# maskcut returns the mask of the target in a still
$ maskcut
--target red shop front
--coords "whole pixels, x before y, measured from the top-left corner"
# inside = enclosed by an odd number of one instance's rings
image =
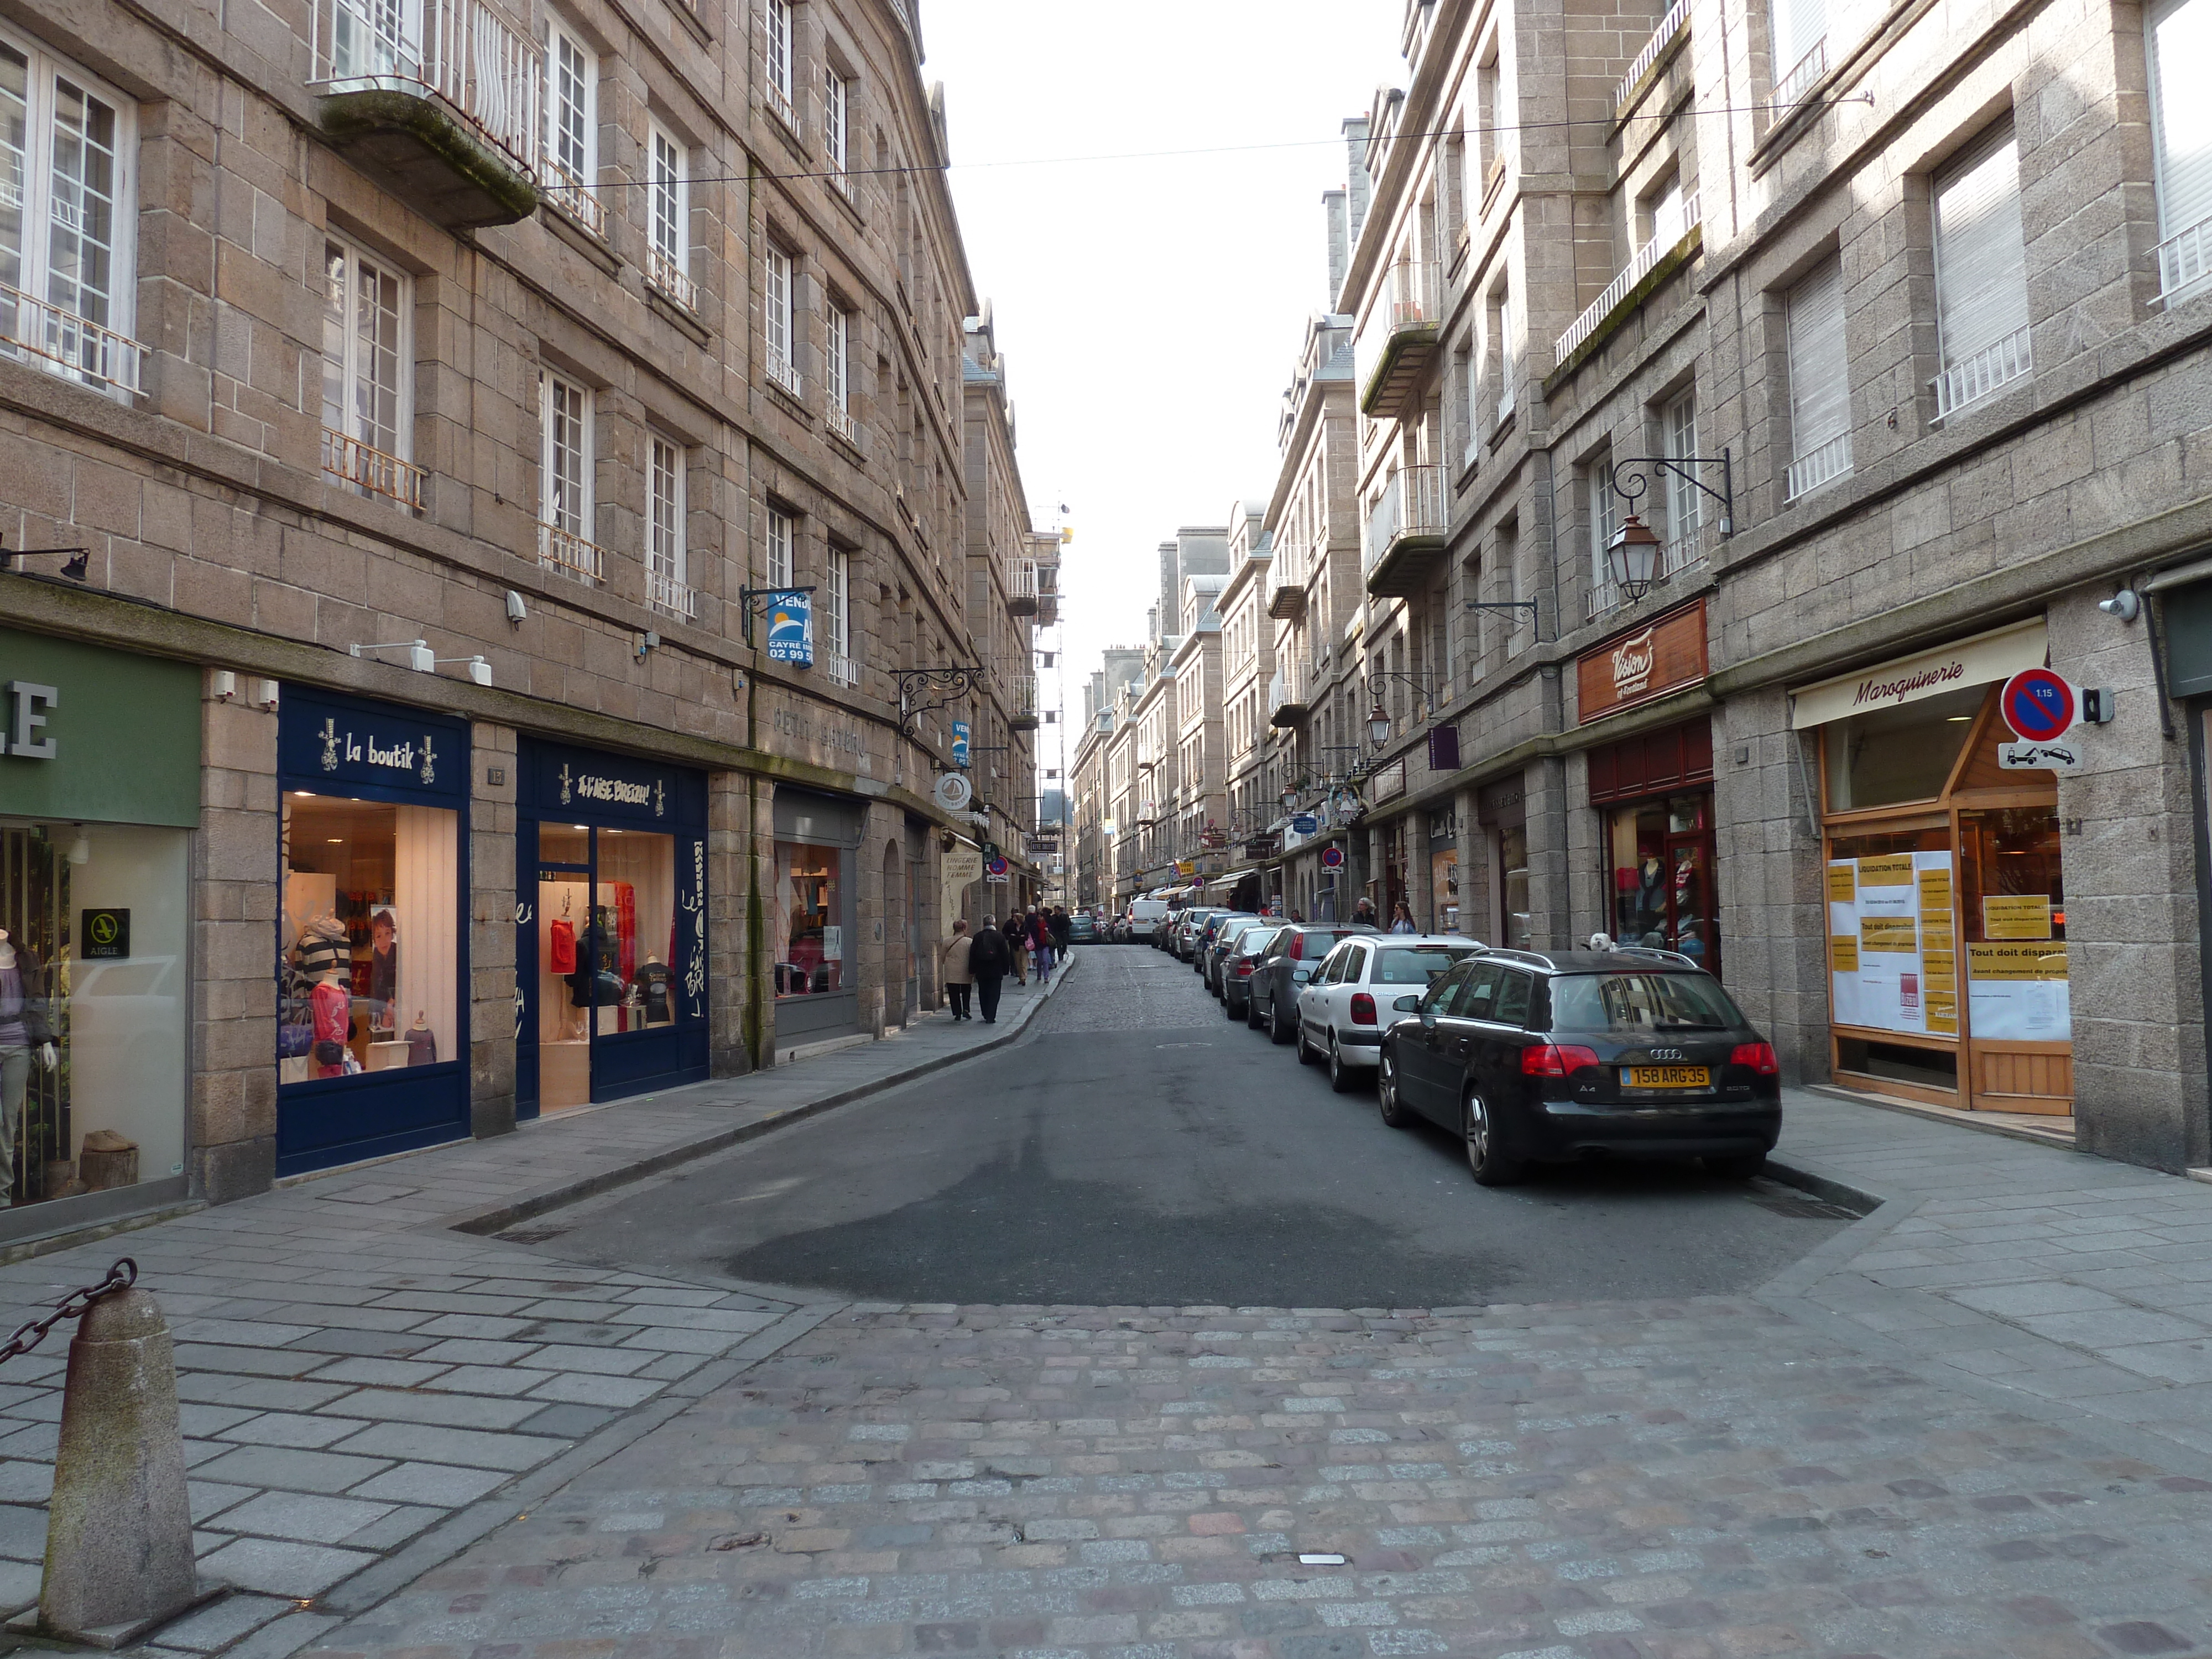
[[[1699,720],[1634,737],[1589,751],[1590,804],[1599,811],[1610,932],[1618,943],[1654,945],[1691,956],[1719,977],[1723,971],[1716,888],[1711,740],[1709,720]]]

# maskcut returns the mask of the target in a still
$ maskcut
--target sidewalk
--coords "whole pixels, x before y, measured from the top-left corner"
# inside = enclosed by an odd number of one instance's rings
[[[0,1268],[0,1317],[9,1328],[129,1254],[161,1302],[174,1336],[201,1570],[241,1591],[159,1632],[160,1650],[210,1652],[240,1640],[247,1659],[277,1659],[401,1586],[807,1329],[834,1310],[645,1273],[604,1271],[551,1261],[517,1244],[477,1237],[581,1195],[720,1149],[1015,1041],[1066,975],[1048,989],[1009,986],[998,1026],[931,1014],[896,1036],[746,1076],[561,1114],[493,1140],[463,1142],[287,1185],[253,1199]],[[69,1331],[0,1369],[0,1607],[11,1613],[37,1599]]]

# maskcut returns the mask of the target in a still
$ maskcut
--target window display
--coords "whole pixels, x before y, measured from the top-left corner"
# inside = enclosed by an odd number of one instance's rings
[[[1504,937],[1500,942],[1510,948],[1529,949],[1534,945],[1530,895],[1528,840],[1525,823],[1503,827],[1498,833]]]
[[[22,1206],[182,1176],[190,1072],[186,1013],[188,978],[188,832],[101,823],[58,824],[0,818],[0,1205]]]
[[[451,810],[332,797],[293,789],[283,799],[283,885],[279,927],[281,1006],[277,1037],[280,1083],[341,1078],[429,1064],[461,1056],[456,937],[459,925],[458,814]]]
[[[540,1108],[549,1110],[587,1103],[591,1098],[590,1039],[672,1024],[677,1018],[672,963],[679,958],[675,836],[634,830],[548,823],[538,826],[539,872],[536,908],[538,939],[538,1036],[540,1056]]]
[[[779,841],[775,851],[779,883],[774,930],[775,993],[779,998],[836,993],[848,985],[847,908],[848,885],[844,878],[845,850]]]
[[[1680,951],[1717,975],[1721,972],[1717,904],[1713,883],[1712,797],[1707,793],[1680,793],[1613,810],[1607,814],[1607,836],[1613,897],[1612,934],[1617,942]]]

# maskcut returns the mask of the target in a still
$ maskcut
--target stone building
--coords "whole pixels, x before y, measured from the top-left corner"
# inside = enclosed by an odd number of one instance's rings
[[[1012,776],[1033,777],[1018,704],[1028,626],[1008,600],[1028,529],[1001,392],[966,392],[963,361],[997,364],[943,181],[946,133],[911,0],[324,2],[219,23],[93,1],[15,8],[0,27],[29,137],[0,367],[10,440],[0,461],[8,738],[0,769],[0,924],[52,974],[61,1063],[29,1081],[4,1235],[67,1229],[154,1206],[251,1194],[274,1179],[875,1036],[934,1006],[942,848],[1001,831],[1020,794],[994,799],[991,831],[951,805],[956,720],[1006,738]],[[136,1143],[136,1187],[73,1193],[68,1162],[99,1129]],[[924,670],[1005,671],[927,690]],[[978,507],[967,480],[980,447],[992,483]]]
[[[1360,757],[1353,822],[1325,825],[1378,906],[1398,901],[1496,944],[1562,948],[1601,931],[1701,959],[1777,1040],[1786,1073],[1922,1107],[2031,1115],[2090,1151],[2173,1169],[2212,1153],[2204,1039],[2204,699],[2212,693],[2212,161],[2183,116],[2185,64],[2203,63],[2212,0],[2166,0],[2140,13],[2057,3],[2009,13],[1958,0],[1877,8],[1713,0],[1547,12],[1438,0],[1403,8],[1407,84],[1377,98],[1364,160],[1374,192],[1333,307],[1356,321],[1364,714],[1389,733]],[[2009,746],[1997,687],[2046,665],[2104,706],[2064,734],[2062,756]]]

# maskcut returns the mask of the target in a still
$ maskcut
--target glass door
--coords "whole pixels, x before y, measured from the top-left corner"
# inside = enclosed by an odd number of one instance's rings
[[[605,935],[593,906],[592,832],[586,826],[548,823],[539,826],[535,920],[537,937],[535,1000],[540,1111],[554,1111],[589,1103],[592,1086],[591,1045],[602,981]]]

